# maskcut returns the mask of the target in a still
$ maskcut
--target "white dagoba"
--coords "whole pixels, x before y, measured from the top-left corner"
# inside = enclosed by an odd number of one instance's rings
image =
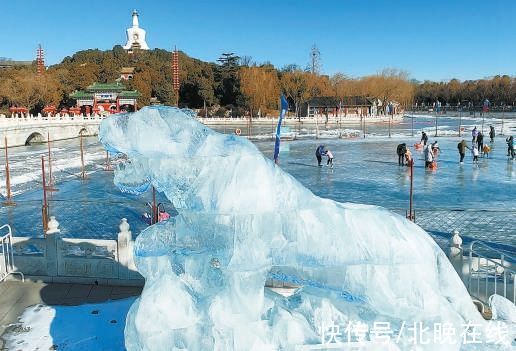
[[[145,38],[146,34],[145,30],[139,27],[138,14],[135,9],[132,14],[132,27],[127,29],[127,43],[123,48],[127,50],[138,49],[145,50],[149,50],[149,47],[146,42]]]

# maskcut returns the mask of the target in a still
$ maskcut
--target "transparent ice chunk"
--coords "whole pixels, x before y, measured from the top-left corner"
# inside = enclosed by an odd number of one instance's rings
[[[380,207],[345,203],[319,198],[263,155],[246,138],[214,132],[177,108],[159,106],[144,108],[134,114],[114,115],[102,121],[100,139],[106,148],[127,155],[128,162],[119,164],[115,172],[115,183],[125,191],[142,192],[151,184],[168,197],[180,215],[147,228],[137,238],[134,251],[137,268],[146,279],[144,291],[129,311],[125,333],[127,350],[292,350],[301,345],[325,344],[325,325],[340,325],[342,339],[346,337],[345,326],[353,322],[363,323],[368,328],[363,340],[374,342],[371,331],[377,323],[388,324],[393,334],[401,336],[383,348],[372,345],[369,349],[410,349],[415,347],[410,335],[401,335],[404,327],[422,324],[421,336],[432,341],[418,345],[418,350],[460,350],[462,325],[470,322],[482,327],[485,323],[473,304],[461,280],[442,251],[426,232],[413,223]],[[451,343],[437,346],[431,334],[435,324],[454,326],[456,332]],[[265,288],[267,281],[291,286],[291,296],[287,297]],[[360,341],[354,334],[351,341]]]

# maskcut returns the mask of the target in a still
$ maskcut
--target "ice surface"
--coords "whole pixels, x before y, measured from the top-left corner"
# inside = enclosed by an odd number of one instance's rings
[[[174,107],[146,107],[136,113],[112,116],[102,122],[99,139],[109,151],[127,154],[128,161],[117,166],[114,182],[124,191],[141,192],[151,184],[164,193],[179,211],[179,216],[148,228],[138,236],[135,246],[136,265],[146,280],[144,291],[128,313],[125,335],[127,350],[288,350],[300,345],[312,345],[324,343],[325,325],[340,325],[360,321],[372,329],[375,323],[389,323],[400,349],[413,349],[414,337],[403,333],[404,327],[420,323],[430,329],[420,331],[430,338],[430,344],[418,345],[419,350],[460,350],[462,326],[469,322],[482,327],[484,323],[462,283],[444,254],[427,233],[411,222],[380,207],[341,203],[317,197],[292,177],[263,156],[255,146],[245,138],[216,133]],[[436,346],[430,335],[434,324],[450,323],[457,330],[452,343]],[[268,278],[301,287],[288,298],[263,288]],[[373,333],[366,333],[365,340],[373,339]],[[346,335],[342,326],[341,335]]]
[[[516,306],[511,301],[504,297],[496,294],[493,294],[489,299],[489,303],[491,308],[492,314],[492,320],[503,320],[508,321],[512,323],[516,323]]]
[[[16,324],[8,326],[3,338],[5,342],[5,350],[65,350],[82,351],[101,350],[120,351],[124,350],[123,331],[124,320],[130,305],[134,302],[134,298],[117,300],[96,304],[88,304],[77,306],[49,306],[37,304],[26,309]]]
[[[369,123],[367,138],[351,138],[356,133],[361,136],[360,123],[319,125],[319,139],[315,139],[315,124],[287,125],[291,130],[286,135],[296,134],[296,140],[282,142],[281,167],[319,196],[342,202],[352,202],[379,205],[403,214],[408,205],[409,175],[405,168],[397,167],[396,147],[402,140],[411,146],[418,141],[421,128],[425,128],[432,143],[436,116],[420,116],[414,119],[408,117],[391,125],[392,138],[387,138],[389,127],[387,123]],[[432,172],[424,170],[421,152],[412,152],[416,160],[414,186],[414,198],[418,224],[431,234],[441,247],[447,247],[451,229],[458,229],[465,240],[481,239],[491,244],[516,246],[516,236],[513,229],[514,212],[503,212],[516,209],[516,187],[512,186],[516,179],[516,161],[508,162],[506,155],[505,135],[501,135],[501,114],[490,114],[484,125],[485,130],[493,123],[498,131],[489,159],[481,157],[478,167],[471,164],[471,155],[467,153],[464,165],[458,165],[457,141],[459,116],[439,116],[439,142],[442,152],[437,170]],[[52,142],[52,174],[60,191],[46,194],[51,201],[51,208],[61,224],[61,233],[66,237],[115,239],[120,218],[127,218],[135,234],[147,227],[141,216],[148,209],[144,203],[150,201],[151,191],[141,196],[122,193],[114,186],[110,174],[102,171],[106,153],[96,136],[83,138],[88,182],[80,181],[80,164],[79,139]],[[41,155],[47,156],[47,144],[35,144],[8,149],[12,191],[18,206],[0,208],[0,220],[11,225],[15,236],[43,236],[41,219],[33,215],[41,210]],[[252,139],[263,154],[271,155],[274,142],[271,138],[275,126],[266,124],[252,124]],[[314,149],[322,142],[335,154],[334,169],[317,169],[314,165]],[[468,142],[474,125],[481,129],[482,118],[463,118],[464,134]],[[471,221],[462,219],[462,212],[452,211],[435,212],[435,208],[489,210],[485,212],[467,211],[468,215],[476,225],[468,225]],[[505,113],[504,132],[511,130],[516,134],[516,116]],[[230,124],[209,127],[232,134],[237,126]],[[0,194],[6,194],[3,171],[0,175]],[[248,125],[238,125],[244,135],[248,132]],[[0,151],[0,164],[5,164],[4,153]],[[412,120],[414,120],[414,137],[411,137]],[[165,200],[158,193],[158,202]],[[99,226],[107,229],[99,232]],[[437,217],[443,220],[433,222]]]

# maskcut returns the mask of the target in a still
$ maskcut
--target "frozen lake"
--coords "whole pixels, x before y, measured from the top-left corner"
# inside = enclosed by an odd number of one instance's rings
[[[299,140],[283,142],[280,166],[318,195],[339,201],[372,204],[394,209],[402,215],[408,207],[410,179],[408,169],[397,165],[396,147],[401,141],[411,146],[418,141],[421,129],[425,129],[433,142],[435,129],[435,118],[430,117],[407,118],[391,125],[391,138],[387,138],[388,128],[386,124],[366,126],[368,135],[364,140],[361,134],[361,126],[320,126],[319,134],[323,139],[315,140],[315,126],[291,128],[291,132],[300,133]],[[490,159],[482,158],[478,166],[473,166],[468,153],[464,165],[459,165],[457,147],[459,140],[457,118],[439,118],[438,127],[441,153],[438,169],[432,172],[424,169],[423,155],[411,148],[416,162],[414,170],[414,203],[417,217],[425,229],[432,230],[440,244],[444,245],[446,235],[457,227],[465,235],[500,244],[516,245],[516,229],[512,229],[516,214],[516,161],[509,161],[506,155],[505,137],[497,136]],[[85,138],[88,181],[83,181],[77,176],[80,172],[79,139],[52,143],[53,169],[59,191],[51,194],[51,213],[57,217],[63,234],[70,237],[115,238],[120,218],[127,217],[135,235],[147,226],[139,216],[148,209],[145,204],[151,197],[150,193],[143,197],[122,194],[112,183],[113,173],[101,170],[106,155],[96,138]],[[25,236],[42,235],[41,212],[41,155],[46,153],[46,144],[9,149],[13,188],[18,207],[3,207],[0,211],[1,221],[12,225],[16,235]],[[253,137],[258,134],[256,144],[266,157],[272,157],[271,127],[253,127]],[[323,144],[333,152],[335,157],[333,169],[317,167],[314,152],[318,144]],[[463,119],[465,138],[469,143],[471,127],[482,121],[477,119]],[[506,132],[513,130],[516,123],[514,119],[503,121]],[[443,216],[449,216],[453,214],[448,223],[443,221]],[[5,194],[3,173],[1,193]],[[448,210],[475,210],[466,213]],[[158,201],[166,203],[166,199],[159,195]],[[415,136],[411,138],[413,121]],[[360,137],[339,139],[339,136]],[[490,123],[485,123],[486,132]]]

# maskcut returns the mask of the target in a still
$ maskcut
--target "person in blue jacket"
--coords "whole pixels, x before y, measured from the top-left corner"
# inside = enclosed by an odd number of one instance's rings
[[[321,161],[322,163],[322,157],[325,153],[325,149],[324,151],[325,146],[323,145],[319,145],[316,150],[315,154],[318,162],[318,166],[321,167],[322,167]]]

